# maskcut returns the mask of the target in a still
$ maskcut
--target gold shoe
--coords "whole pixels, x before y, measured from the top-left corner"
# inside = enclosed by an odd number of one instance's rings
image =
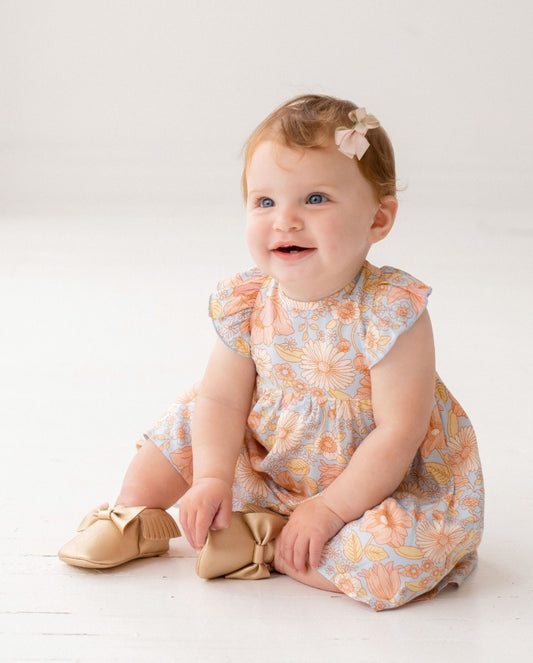
[[[232,512],[229,528],[209,531],[206,542],[197,559],[196,572],[199,577],[209,579],[222,576],[235,579],[261,579],[269,577],[275,551],[275,539],[280,533],[287,521],[284,517],[271,511],[250,505],[240,512]]]
[[[84,518],[78,529],[79,534],[61,548],[58,555],[61,560],[73,566],[104,569],[116,566],[135,559],[160,555],[169,550],[169,539],[180,536],[180,532],[173,518],[163,509],[148,509],[144,507],[119,507],[109,508],[109,504],[104,504]]]

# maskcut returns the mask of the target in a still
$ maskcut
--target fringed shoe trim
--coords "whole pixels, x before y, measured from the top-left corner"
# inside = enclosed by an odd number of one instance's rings
[[[161,509],[145,509],[139,516],[142,536],[147,540],[161,540],[175,538],[181,536],[180,531],[175,521],[169,513]]]

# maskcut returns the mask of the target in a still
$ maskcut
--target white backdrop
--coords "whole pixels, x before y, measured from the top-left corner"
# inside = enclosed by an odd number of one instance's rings
[[[533,587],[530,468],[533,464],[530,423],[532,371],[531,262],[533,231],[529,200],[533,182],[532,0],[0,0],[0,454],[0,511],[3,518],[0,557],[6,568],[0,593],[2,649],[15,660],[68,660],[148,660],[165,660],[167,643],[174,642],[186,661],[220,661],[219,633],[236,660],[279,661],[281,643],[294,643],[285,660],[322,660],[326,657],[405,661],[526,658],[530,651]],[[471,416],[479,438],[487,490],[486,528],[477,571],[461,590],[387,621],[392,638],[383,639],[383,622],[339,602],[333,611],[319,592],[300,600],[288,584],[229,586],[197,586],[185,541],[176,541],[168,564],[125,567],[105,575],[78,575],[54,556],[88,508],[114,497],[137,438],[192,381],[199,379],[215,335],[206,313],[207,298],[218,279],[248,267],[239,186],[242,145],[255,125],[277,104],[295,94],[315,91],[349,98],[378,116],[392,137],[404,190],[395,229],[370,255],[372,263],[397,265],[434,287],[430,303],[440,375]],[[251,608],[236,597],[240,590],[279,637],[257,647],[257,632],[242,617]],[[198,601],[173,602],[178,575]],[[309,618],[292,625],[304,605]]]
[[[256,0],[0,0],[0,213],[60,211],[115,213],[123,207],[174,212],[185,204],[239,205],[240,148],[251,130],[275,105],[295,94],[315,91],[349,98],[378,116],[391,135],[397,152],[399,176],[413,199],[426,202],[439,195],[442,203],[514,205],[528,194],[533,174],[533,100],[531,92],[533,3],[524,0]]]

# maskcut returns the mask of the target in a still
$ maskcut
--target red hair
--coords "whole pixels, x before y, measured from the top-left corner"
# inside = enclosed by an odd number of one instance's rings
[[[324,95],[300,95],[286,102],[272,112],[254,131],[246,144],[242,182],[243,197],[247,199],[247,183],[246,174],[252,157],[259,144],[266,140],[274,140],[292,148],[320,148],[326,146],[334,137],[335,129],[341,126],[350,126],[354,123],[348,118],[348,113],[358,107],[351,102]],[[366,136],[370,146],[360,161],[354,160],[364,176],[374,189],[378,200],[387,195],[396,195],[396,173],[393,147],[388,136],[382,127],[368,130]]]

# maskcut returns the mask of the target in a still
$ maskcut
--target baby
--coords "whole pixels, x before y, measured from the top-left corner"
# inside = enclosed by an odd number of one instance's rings
[[[327,96],[305,95],[282,104],[257,127],[247,145],[242,182],[247,214],[247,242],[256,267],[221,282],[210,300],[210,312],[218,337],[199,388],[175,404],[151,430],[147,431],[128,469],[115,508],[103,508],[85,518],[79,535],[60,550],[60,558],[73,565],[103,568],[168,551],[168,539],[180,533],[166,509],[179,501],[181,531],[199,553],[200,576],[267,577],[272,569],[313,587],[344,593],[381,611],[420,598],[430,598],[449,583],[460,584],[475,566],[483,527],[483,482],[475,435],[467,415],[436,374],[431,322],[426,308],[430,288],[399,268],[372,266],[366,259],[371,246],[385,238],[393,226],[397,209],[395,163],[391,143],[377,119],[352,103]],[[229,555],[250,556],[244,573],[225,565]]]

